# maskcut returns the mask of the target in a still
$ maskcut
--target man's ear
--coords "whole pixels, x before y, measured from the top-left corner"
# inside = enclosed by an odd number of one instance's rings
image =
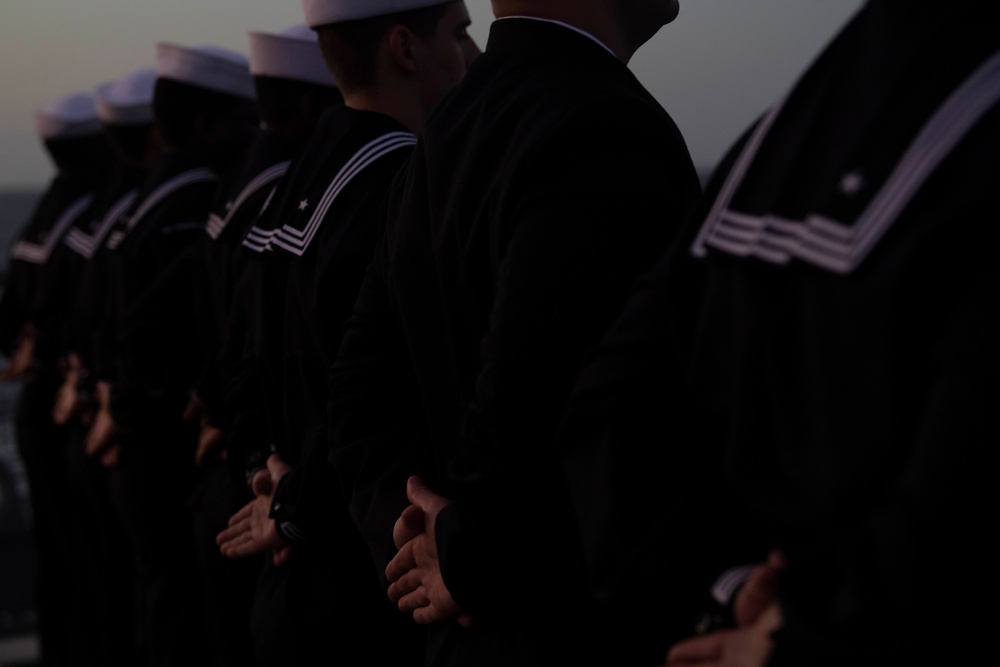
[[[386,37],[389,57],[391,61],[395,66],[408,73],[413,73],[417,71],[416,42],[416,35],[408,28],[400,23],[391,27]]]

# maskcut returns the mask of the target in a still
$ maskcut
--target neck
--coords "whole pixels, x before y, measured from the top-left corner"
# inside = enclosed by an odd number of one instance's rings
[[[413,95],[399,94],[404,84],[397,86],[379,86],[376,90],[356,91],[344,94],[344,105],[355,110],[375,112],[391,117],[414,133],[418,133],[423,124],[424,114],[420,108],[419,104],[415,104]]]
[[[633,11],[626,11],[619,8],[619,3],[605,0],[491,0],[495,17],[526,16],[564,22],[592,35],[612,50],[622,62],[627,63],[642,44],[650,38],[669,18],[660,22],[647,21],[646,17],[637,17]]]

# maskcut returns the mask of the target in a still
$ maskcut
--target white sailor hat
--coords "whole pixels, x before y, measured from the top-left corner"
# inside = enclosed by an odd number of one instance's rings
[[[387,15],[446,3],[454,0],[302,0],[306,24],[311,28],[316,28],[324,25]]]
[[[75,92],[56,100],[43,110],[35,113],[37,135],[43,139],[67,139],[97,134],[103,130],[98,117],[94,96],[86,92]]]
[[[298,24],[279,33],[249,32],[249,63],[250,73],[255,76],[268,76],[334,87],[336,84],[323,59],[316,33],[304,24]]]
[[[101,84],[95,90],[97,113],[101,121],[107,124],[132,125],[139,125],[153,122],[153,109],[152,105],[157,74],[155,68],[147,67],[136,70],[116,81]]]
[[[255,91],[247,60],[242,54],[215,46],[188,47],[160,41],[156,46],[156,73],[160,77],[230,95],[255,100]]]

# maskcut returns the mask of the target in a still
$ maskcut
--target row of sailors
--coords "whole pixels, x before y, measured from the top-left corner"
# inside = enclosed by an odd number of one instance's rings
[[[253,497],[247,480],[278,445],[260,429],[245,444],[223,436],[230,428],[221,353],[226,342],[236,363],[253,338],[248,318],[281,317],[281,301],[259,302],[258,270],[243,263],[273,263],[281,239],[240,251],[242,238],[268,220],[261,210],[279,213],[276,184],[309,144],[317,180],[328,179],[325,150],[315,131],[322,118],[327,128],[350,129],[350,142],[381,137],[384,128],[407,139],[376,155],[382,181],[414,140],[408,128],[379,112],[348,112],[312,29],[301,23],[281,32],[249,32],[249,57],[221,47],[157,43],[154,67],[140,68],[91,92],[70,93],[37,114],[37,131],[58,170],[32,216],[10,248],[11,271],[3,296],[4,348],[9,360],[4,379],[25,379],[17,417],[17,439],[28,469],[38,544],[38,605],[42,658],[45,665],[310,664],[328,643],[327,628],[353,623],[352,645],[339,649],[387,664],[417,655],[414,641],[359,647],[382,617],[395,624],[405,621],[385,598],[366,552],[355,549],[350,567],[334,570],[307,553],[294,568],[296,587],[286,591],[283,572],[266,574],[258,586],[263,559],[228,560],[221,555],[215,540],[231,515]],[[378,181],[342,197],[377,202]],[[255,600],[260,624],[256,648],[250,622]],[[263,422],[264,406],[257,402],[242,411]],[[359,583],[326,583],[328,571]],[[254,370],[238,389],[245,392],[258,381]],[[297,462],[297,451],[281,448],[286,461]],[[322,610],[334,599],[340,617]]]
[[[249,58],[218,48],[157,44],[155,67],[59,101],[39,115],[38,130],[59,172],[14,244],[0,314],[6,378],[25,380],[16,422],[37,516],[41,636],[45,664],[377,665],[698,664],[900,664],[973,649],[952,644],[957,632],[988,627],[991,616],[952,615],[974,606],[992,557],[983,512],[996,505],[986,477],[987,408],[997,400],[996,303],[987,297],[997,210],[985,184],[996,173],[998,10],[979,0],[960,0],[945,17],[869,0],[789,93],[738,140],[703,194],[682,134],[625,67],[633,52],[678,14],[674,1],[550,0],[543,10],[517,0],[498,0],[484,56],[469,37],[466,6],[453,0],[303,0],[305,24],[277,33],[250,33]]]

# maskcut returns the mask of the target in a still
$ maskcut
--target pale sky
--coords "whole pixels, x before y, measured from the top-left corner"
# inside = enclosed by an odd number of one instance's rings
[[[214,44],[246,53],[247,30],[278,31],[303,21],[299,0],[0,0],[0,189],[44,186],[53,170],[34,132],[33,112],[65,94],[94,87],[143,66],[152,66],[156,41],[171,41],[186,45]],[[629,67],[671,114],[687,141],[697,167],[709,170],[746,126],[790,86],[833,35],[862,4],[862,0],[682,0],[679,19],[665,27],[636,54]],[[489,0],[465,0],[473,21],[470,32],[482,48],[493,18]]]

